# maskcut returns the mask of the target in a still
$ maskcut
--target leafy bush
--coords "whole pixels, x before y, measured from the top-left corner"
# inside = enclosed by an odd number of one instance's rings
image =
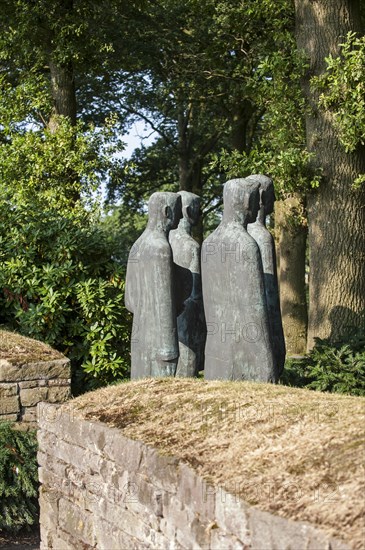
[[[316,345],[308,355],[300,359],[291,359],[287,360],[281,381],[284,385],[303,387],[316,390],[361,396],[365,396],[365,339],[359,337],[351,338],[345,343],[334,344],[324,340],[316,339]]]
[[[68,120],[60,117],[57,132],[52,132],[47,128],[31,127],[10,121],[0,127],[0,139],[3,145],[0,150],[0,304],[1,320],[10,329],[46,342],[67,355],[72,361],[74,390],[78,392],[125,377],[129,368],[129,350],[130,316],[124,306],[124,269],[113,259],[114,241],[100,225],[100,201],[96,191],[115,165],[112,156],[113,148],[108,149],[107,142],[113,130],[113,120],[106,121],[104,131],[82,127],[81,123],[74,128]],[[6,104],[6,94],[1,95],[0,85],[0,96]],[[0,101],[0,112],[6,111]]]
[[[129,350],[130,316],[124,306],[124,279],[122,270],[112,259],[112,249],[104,232],[85,215],[83,219],[66,217],[53,209],[43,211],[31,209],[26,205],[18,204],[14,209],[8,206],[7,196],[0,193],[0,210],[3,216],[0,231],[0,304],[4,322],[11,328],[23,334],[46,342],[63,352],[71,359],[78,386],[95,387],[126,376],[129,366]]]
[[[0,423],[0,530],[17,531],[24,527],[33,525],[38,518],[39,513],[38,506],[38,493],[37,446],[35,431],[24,432],[19,430],[13,429],[9,423]]]

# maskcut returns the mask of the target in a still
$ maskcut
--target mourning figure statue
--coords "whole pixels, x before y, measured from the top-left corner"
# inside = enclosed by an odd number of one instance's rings
[[[275,196],[273,182],[270,178],[263,175],[254,175],[247,177],[247,181],[255,181],[259,183],[260,187],[259,191],[260,195],[260,207],[256,221],[247,227],[248,232],[255,240],[259,247],[263,266],[265,290],[269,316],[269,320],[274,352],[279,376],[283,372],[286,350],[282,322],[280,306],[280,300],[277,275],[276,258],[275,246],[273,237],[266,227],[266,217],[272,213],[274,208]]]
[[[177,193],[161,192],[155,192],[150,198],[148,205],[148,211],[149,217],[146,229],[133,246],[130,252],[127,265],[125,296],[125,304],[128,310],[133,313],[133,325],[131,343],[131,378],[170,376],[175,376],[178,361],[179,351],[177,331],[177,307],[174,280],[172,251],[168,239],[169,231],[177,227],[181,214],[181,198]]]
[[[198,223],[200,216],[200,197],[187,191],[178,192],[182,199],[182,218],[177,229],[170,232],[169,238],[173,253],[174,262],[176,266],[177,280],[179,287],[187,297],[184,302],[183,311],[178,315],[177,322],[179,345],[179,357],[176,375],[183,377],[195,377],[204,367],[204,351],[206,336],[206,329],[201,285],[200,246],[191,235],[193,226]]]
[[[225,184],[223,196],[224,204],[223,219],[219,226],[202,244],[202,278],[205,315],[207,323],[207,337],[205,351],[205,379],[248,380],[267,382],[276,381],[277,375],[271,339],[262,265],[259,248],[256,242],[247,232],[247,224],[255,221],[259,210],[259,183],[241,178],[230,180]]]

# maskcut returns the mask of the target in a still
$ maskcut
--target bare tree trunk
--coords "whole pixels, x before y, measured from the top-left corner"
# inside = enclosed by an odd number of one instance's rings
[[[354,154],[347,154],[339,141],[331,113],[318,109],[316,95],[309,89],[310,77],[323,73],[325,66],[325,57],[330,54],[337,56],[339,45],[349,31],[360,31],[359,0],[295,0],[298,47],[307,53],[310,65],[303,87],[310,109],[306,119],[307,146],[315,155],[314,167],[320,167],[323,171],[323,179],[318,190],[309,194],[307,202],[309,230],[310,276],[309,311],[308,348],[313,346],[315,337],[328,338],[333,341],[339,340],[350,326],[364,328],[365,294],[365,188],[355,191],[351,186],[358,173],[365,173],[365,147],[360,147]]]
[[[277,247],[278,265],[278,275],[282,318],[286,347],[288,355],[299,355],[305,353],[307,341],[307,325],[308,321],[306,297],[305,274],[307,227],[303,214],[304,210],[303,205],[299,197],[290,197],[285,200],[275,202],[275,231]]]
[[[69,118],[72,125],[76,125],[76,94],[72,66],[62,66],[53,61],[52,57],[50,57],[49,61],[51,81],[51,88],[54,107],[48,125],[51,131],[56,132],[58,125],[57,120],[57,116],[61,115]]]
[[[57,38],[54,34],[54,31],[49,29],[48,41],[48,60],[50,71],[50,76],[51,90],[53,101],[53,108],[48,125],[52,133],[56,131],[58,126],[57,117],[61,115],[68,118],[72,125],[76,125],[76,116],[77,112],[76,99],[76,92],[74,78],[73,67],[71,61],[60,62],[55,58],[53,41]],[[58,7],[58,17],[65,17],[73,11],[73,0],[60,0]]]
[[[179,170],[179,190],[191,191],[190,172],[190,151],[188,129],[188,118],[183,107],[181,107],[178,117],[178,148]]]
[[[248,151],[251,143],[251,137],[249,134],[249,125],[254,113],[254,110],[251,103],[247,101],[242,101],[237,106],[236,112],[232,114],[231,146],[236,150],[240,151],[238,152]]]

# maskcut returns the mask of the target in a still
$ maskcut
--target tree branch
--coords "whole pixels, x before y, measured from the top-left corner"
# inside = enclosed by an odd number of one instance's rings
[[[170,139],[166,133],[165,133],[157,126],[154,123],[150,118],[143,114],[139,111],[125,105],[119,100],[120,107],[129,113],[137,116],[143,120],[148,124],[149,124],[153,131],[159,134],[159,135],[167,144],[168,145],[176,149],[176,145],[173,140]]]

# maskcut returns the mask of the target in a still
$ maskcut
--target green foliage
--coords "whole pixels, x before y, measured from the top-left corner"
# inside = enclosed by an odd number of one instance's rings
[[[63,215],[54,209],[41,210],[34,205],[18,203],[10,209],[9,193],[3,193],[0,197],[0,210],[2,214],[0,233],[1,252],[0,257],[0,302],[5,322],[20,333],[45,341],[70,357],[79,385],[84,377],[80,372],[80,366],[88,375],[84,385],[93,386],[103,384],[125,376],[129,369],[128,338],[130,330],[130,317],[124,307],[124,272],[112,258],[112,246],[103,230],[94,223],[87,211],[81,220],[79,211],[74,218]]]
[[[224,149],[218,154],[214,155],[213,166],[217,166],[226,173],[227,178],[241,177],[245,177],[250,174],[257,173],[269,174],[274,180],[277,193],[279,199],[287,193],[296,192],[305,192],[306,189],[318,187],[320,180],[320,175],[311,173],[310,166],[312,156],[304,147],[295,144],[289,145],[284,149],[279,151],[263,147],[262,143],[251,149],[248,153],[235,151],[231,152]]]
[[[148,217],[146,212],[136,212],[123,202],[123,204],[109,207],[101,220],[101,226],[107,237],[111,247],[113,259],[122,266],[126,267],[129,253],[132,246],[145,229]]]
[[[303,387],[320,391],[365,396],[365,338],[354,338],[346,343],[333,344],[326,340],[316,339],[316,345],[308,355],[301,359],[288,359],[280,382],[285,385]]]
[[[176,152],[172,146],[167,144],[162,139],[158,139],[148,147],[141,147],[136,149],[130,159],[123,160],[123,178],[119,181],[115,181],[108,186],[109,200],[114,200],[121,197],[126,208],[125,213],[126,215],[131,209],[135,214],[144,209],[150,195],[156,191],[177,191],[178,187],[177,183],[179,179]]]
[[[50,130],[48,126],[53,107],[49,69],[49,56],[59,64],[71,64],[78,67],[80,78],[91,72],[93,76],[103,74],[113,49],[108,39],[117,41],[116,36],[106,32],[108,24],[104,17],[107,11],[110,24],[115,21],[118,2],[110,1],[102,8],[91,2],[73,4],[37,1],[31,4],[20,0],[14,5],[6,1],[0,17],[4,30],[0,40],[0,57],[3,68],[0,72],[0,231],[0,305],[2,320],[11,328],[31,337],[45,341],[66,354],[72,361],[74,389],[79,391],[119,379],[127,374],[129,367],[129,348],[130,316],[124,307],[124,270],[113,258],[115,246],[113,239],[100,226],[100,188],[110,180],[120,177],[121,164],[114,154],[124,148],[118,137],[119,119],[111,114],[106,118],[98,115],[98,128],[79,120],[75,126],[66,118],[60,116]]]
[[[283,194],[318,186],[320,174],[312,174],[310,170],[311,157],[305,149],[304,102],[300,87],[300,78],[305,68],[304,59],[297,53],[293,30],[294,20],[293,4],[288,0],[251,0],[239,3],[228,0],[220,3],[213,0],[208,2],[165,0],[150,4],[145,11],[144,32],[151,45],[138,71],[130,71],[124,83],[122,109],[132,118],[142,117],[159,136],[150,147],[140,149],[125,166],[126,177],[110,186],[111,197],[120,196],[134,209],[139,209],[149,192],[179,182],[181,188],[188,189],[201,195],[205,222],[215,223],[207,213],[220,206],[223,181],[228,177],[242,176],[258,171],[271,174],[275,179],[278,191]]]
[[[33,525],[37,521],[39,513],[38,506],[38,480],[36,431],[29,431],[25,432],[12,428],[10,423],[0,423],[0,530],[17,531],[22,528]]]
[[[60,117],[56,133],[42,127],[27,127],[20,123],[27,106],[24,96],[14,122],[0,127],[0,213],[2,221],[0,228],[0,306],[3,322],[13,329],[31,337],[45,341],[67,355],[72,360],[74,390],[79,391],[125,377],[129,368],[129,348],[130,316],[124,307],[124,270],[113,258],[114,240],[99,226],[100,204],[97,192],[102,182],[118,169],[119,161],[114,159],[114,120],[107,120],[103,129],[86,127],[79,122],[74,128],[67,119]],[[7,98],[4,89],[0,90],[0,109],[6,110]]]
[[[224,148],[214,156],[212,165],[219,168],[226,173],[228,178],[246,176],[253,173],[269,174],[274,180],[278,199],[292,193],[304,193],[309,189],[318,187],[321,176],[319,172],[313,173],[311,166],[313,156],[307,150],[305,144],[305,104],[299,81],[307,67],[305,59],[297,52],[294,36],[289,27],[274,25],[275,48],[272,44],[257,60],[257,65],[247,80],[258,114],[255,131],[250,147],[240,151],[234,151]],[[291,15],[289,9],[287,16]]]
[[[326,58],[327,67],[325,74],[312,79],[312,87],[320,92],[319,101],[320,106],[331,111],[334,117],[334,122],[339,131],[339,137],[347,152],[353,152],[358,144],[365,144],[365,36],[359,37],[353,32],[349,32],[345,42],[340,45],[340,55],[336,57],[330,56]],[[361,179],[365,178],[363,174]]]
[[[139,57],[129,52],[135,52],[139,39],[138,30],[136,24],[141,16],[139,6],[144,4],[144,0],[129,1],[121,0],[104,0],[101,4],[92,0],[84,0],[75,2],[54,0],[1,0],[0,23],[2,31],[0,38],[0,55],[1,65],[0,72],[9,76],[13,86],[30,81],[29,77],[42,80],[42,94],[49,97],[51,88],[50,75],[50,61],[64,67],[72,67],[77,81],[78,108],[84,117],[98,124],[106,115],[116,111],[116,104],[120,96],[120,83],[123,67],[135,64]],[[37,120],[47,122],[50,112],[50,103],[38,101],[40,96],[38,88],[35,98],[38,105],[36,110]]]

